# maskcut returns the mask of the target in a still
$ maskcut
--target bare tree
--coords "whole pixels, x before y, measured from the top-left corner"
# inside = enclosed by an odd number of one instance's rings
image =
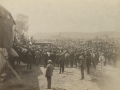
[[[28,21],[29,17],[25,15],[21,14],[18,14],[16,20],[16,28],[20,35],[21,34],[22,34],[23,31],[27,32],[29,27]]]

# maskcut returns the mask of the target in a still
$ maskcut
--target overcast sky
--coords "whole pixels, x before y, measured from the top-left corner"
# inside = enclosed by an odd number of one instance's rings
[[[119,31],[120,29],[120,7],[119,0],[0,0],[0,4],[10,11],[14,18],[15,19],[17,14],[20,13],[24,14],[29,16],[29,32],[32,34],[38,32],[61,32],[65,31],[84,32],[88,32],[107,31]]]

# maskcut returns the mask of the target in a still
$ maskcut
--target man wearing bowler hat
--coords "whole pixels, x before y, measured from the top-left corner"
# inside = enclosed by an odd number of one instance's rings
[[[47,88],[50,89],[51,89],[51,77],[53,72],[54,66],[53,68],[52,61],[50,60],[48,60],[48,65],[47,65],[45,77],[47,78],[47,85],[48,83]]]

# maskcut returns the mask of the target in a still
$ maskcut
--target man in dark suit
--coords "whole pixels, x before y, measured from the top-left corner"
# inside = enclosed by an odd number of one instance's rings
[[[30,69],[31,69],[32,59],[32,54],[30,50],[27,55],[27,70]]]
[[[75,53],[75,64],[77,68],[77,63],[79,59],[79,57],[80,55],[78,51]]]
[[[66,55],[62,54],[59,61],[60,67],[60,72],[59,72],[60,74],[62,70],[62,74],[64,71],[64,66],[65,56]]]
[[[44,69],[47,65],[48,59],[49,58],[47,52],[45,52],[43,56],[44,62]]]
[[[93,66],[96,70],[96,55],[95,51],[93,51],[91,57]]]
[[[91,60],[91,55],[89,51],[87,52],[86,52],[85,56],[87,69],[87,74],[89,74],[91,62],[90,58]]]
[[[73,50],[70,54],[70,67],[73,67],[74,57],[74,55]]]
[[[34,55],[35,55],[36,65],[39,65],[40,55],[40,53],[38,49],[37,49]]]
[[[55,66],[55,62],[56,56],[55,52],[52,51],[50,56],[50,60],[51,59],[54,66]]]
[[[81,67],[81,80],[85,79],[84,78],[84,71],[86,62],[84,52],[81,52],[79,59],[80,59],[79,66],[80,69]]]
[[[53,72],[54,66],[53,68],[52,61],[50,60],[48,60],[48,65],[47,65],[45,77],[47,78],[47,84],[48,82],[47,88],[50,89],[51,89],[51,77]]]

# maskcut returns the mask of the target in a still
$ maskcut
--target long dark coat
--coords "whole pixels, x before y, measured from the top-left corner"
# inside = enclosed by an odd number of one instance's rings
[[[45,75],[46,77],[51,76],[52,76],[53,71],[54,67],[52,64],[48,64],[46,70],[46,74]]]

